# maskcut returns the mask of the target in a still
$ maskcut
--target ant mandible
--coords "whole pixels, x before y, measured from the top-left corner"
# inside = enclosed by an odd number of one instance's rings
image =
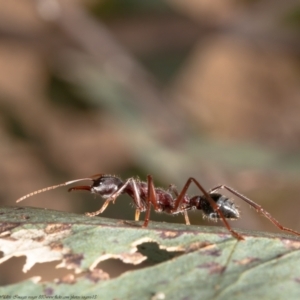
[[[143,227],[147,227],[150,219],[151,204],[156,212],[164,212],[170,214],[184,213],[186,225],[190,225],[190,223],[187,211],[195,209],[202,210],[205,217],[211,220],[221,219],[225,226],[232,236],[239,240],[244,240],[243,236],[232,229],[227,220],[239,219],[239,211],[230,198],[216,192],[221,189],[225,189],[247,203],[257,211],[263,215],[281,230],[295,234],[300,236],[299,232],[293,230],[283,226],[268,212],[259,205],[230,187],[225,185],[218,185],[207,192],[195,178],[191,177],[188,179],[180,193],[179,193],[174,185],[170,185],[167,190],[155,187],[151,175],[147,175],[147,183],[132,177],[123,182],[118,176],[103,174],[98,174],[93,176],[74,180],[41,189],[30,193],[18,199],[16,203],[34,195],[78,182],[87,180],[92,181],[92,185],[76,186],[72,187],[67,191],[81,190],[85,190],[91,193],[98,194],[106,200],[100,209],[91,213],[86,213],[87,216],[93,217],[102,213],[111,202],[115,202],[116,198],[121,194],[127,194],[133,199],[136,210],[135,215],[135,221],[139,221],[140,212],[146,212]],[[186,193],[192,182],[198,187],[203,194],[190,197]]]

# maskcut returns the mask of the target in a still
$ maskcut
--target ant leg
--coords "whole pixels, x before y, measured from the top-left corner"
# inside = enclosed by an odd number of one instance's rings
[[[155,189],[152,176],[148,174],[147,179],[148,187],[147,204],[147,208],[144,222],[143,227],[147,227],[150,219],[151,205],[152,204],[154,208],[155,211],[159,211],[159,208],[157,202]]]
[[[176,200],[175,203],[174,209],[171,211],[174,213],[179,211],[180,209],[180,205],[189,187],[192,182],[197,186],[204,195],[207,200],[211,206],[219,215],[228,231],[230,232],[232,236],[239,240],[243,240],[244,238],[239,234],[231,228],[231,227],[215,202],[211,197],[209,194],[195,178],[191,177],[187,180],[187,181],[179,195]]]
[[[152,205],[148,205],[146,211],[146,213],[144,223],[142,226],[143,227],[147,227],[149,223],[150,218],[151,206]]]
[[[100,209],[94,212],[89,213],[89,212],[85,213],[85,215],[89,217],[93,217],[98,215],[102,213],[107,207],[108,206],[110,201],[112,201],[109,199],[111,198],[107,199]]]
[[[228,186],[224,185],[219,185],[211,190],[210,192],[213,192],[220,189],[225,189],[242,200],[244,201],[256,210],[257,212],[262,214],[263,215],[271,222],[282,231],[284,231],[292,233],[300,236],[300,233],[296,231],[289,228],[285,227],[280,223],[268,212],[264,209],[258,204],[245,196],[232,188]]]
[[[219,185],[213,188],[208,191],[209,194],[217,191],[220,189],[224,189],[225,187],[225,185]]]
[[[186,225],[190,225],[190,222],[189,217],[187,211],[185,211],[183,212],[186,224]]]
[[[100,214],[104,212],[105,208],[106,209],[110,202],[114,202],[116,199],[125,189],[131,182],[133,183],[134,191],[134,200],[137,207],[140,207],[140,202],[141,204],[140,198],[136,184],[136,180],[133,178],[129,178],[121,187],[120,189],[119,189],[108,198],[99,210],[90,213],[86,213],[87,216],[92,217],[93,217]]]
[[[168,191],[173,192],[176,197],[180,196],[179,195],[178,191],[175,185],[171,184],[170,186],[169,184]],[[187,211],[183,211],[184,216],[186,225],[190,225],[191,224],[189,218]]]
[[[135,221],[139,221],[140,214],[140,210],[138,209],[136,209],[135,214]]]

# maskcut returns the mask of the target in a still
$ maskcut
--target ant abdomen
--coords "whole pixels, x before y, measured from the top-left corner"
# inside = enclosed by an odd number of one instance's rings
[[[239,211],[232,200],[231,200],[227,197],[221,194],[217,193],[211,193],[209,194],[212,199],[217,205],[220,211],[226,219],[230,219],[234,220],[239,218]],[[191,199],[191,204],[199,210],[202,210],[205,217],[206,217],[213,220],[220,219],[220,214],[211,206],[209,202],[204,195],[200,195],[202,196],[196,196]]]

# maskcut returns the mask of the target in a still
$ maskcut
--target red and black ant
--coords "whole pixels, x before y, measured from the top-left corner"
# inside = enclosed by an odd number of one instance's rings
[[[102,207],[97,211],[90,213],[86,213],[87,216],[93,217],[102,213],[111,202],[115,202],[116,198],[122,194],[127,194],[133,199],[136,210],[135,216],[135,220],[139,221],[140,212],[146,212],[143,227],[147,227],[150,219],[151,204],[156,212],[164,212],[170,214],[184,213],[186,225],[190,224],[189,218],[187,212],[194,209],[202,210],[205,217],[211,220],[216,220],[221,219],[232,236],[239,240],[243,239],[242,235],[233,230],[227,220],[239,219],[239,211],[231,199],[217,192],[219,189],[225,189],[247,203],[267,218],[276,226],[281,230],[295,234],[300,236],[300,233],[291,229],[284,227],[269,213],[256,203],[233,189],[225,185],[219,185],[208,191],[207,192],[195,178],[190,177],[187,181],[180,193],[179,193],[174,185],[170,185],[167,190],[160,188],[155,188],[151,174],[147,176],[147,183],[132,177],[123,182],[119,177],[112,175],[102,174],[98,174],[90,177],[78,179],[41,189],[30,193],[18,199],[17,203],[27,198],[37,194],[81,181],[92,181],[91,185],[78,186],[72,187],[67,191],[80,190],[85,190],[91,193],[98,194],[106,200]],[[198,187],[203,194],[190,197],[186,193],[192,181]]]

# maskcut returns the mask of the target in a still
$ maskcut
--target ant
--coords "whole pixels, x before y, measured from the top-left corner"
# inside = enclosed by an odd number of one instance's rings
[[[98,174],[87,178],[83,178],[70,181],[38,190],[30,193],[18,199],[16,203],[34,195],[78,182],[87,180],[92,181],[92,185],[77,186],[71,187],[68,191],[72,191],[85,190],[91,193],[98,194],[106,200],[100,209],[91,213],[86,213],[87,216],[92,217],[100,214],[106,209],[110,202],[114,202],[120,194],[128,194],[133,200],[136,209],[135,216],[135,221],[139,221],[140,212],[146,212],[143,227],[147,227],[150,219],[151,204],[156,212],[164,212],[170,214],[184,213],[186,225],[190,225],[189,218],[187,212],[194,209],[202,210],[204,216],[211,220],[216,220],[221,219],[229,232],[238,240],[244,240],[243,236],[232,229],[227,220],[231,220],[238,219],[240,215],[238,209],[231,199],[217,192],[219,189],[225,189],[247,203],[257,211],[263,215],[281,230],[295,234],[300,236],[300,233],[291,229],[284,227],[268,212],[259,205],[230,187],[225,185],[218,185],[207,192],[195,178],[191,177],[188,179],[180,193],[179,193],[174,185],[170,185],[166,190],[154,186],[153,180],[151,175],[147,175],[147,182],[131,177],[124,182],[118,176],[103,174]],[[186,193],[192,182],[198,187],[203,194],[190,197]]]

